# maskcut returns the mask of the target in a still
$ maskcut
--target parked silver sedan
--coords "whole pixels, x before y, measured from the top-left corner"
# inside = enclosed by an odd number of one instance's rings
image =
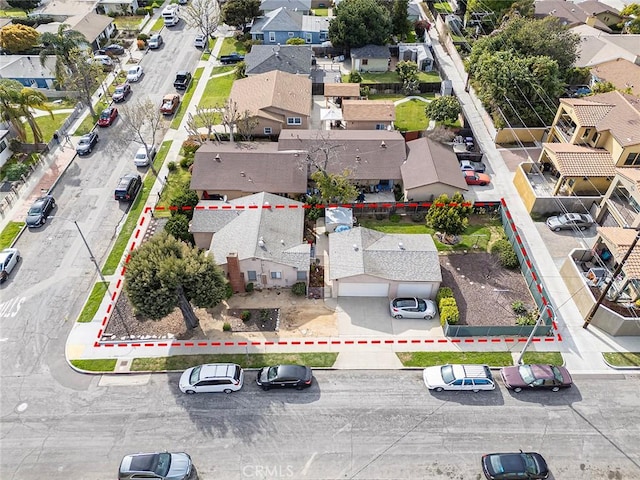
[[[0,283],[6,281],[9,275],[12,271],[17,265],[21,258],[18,249],[14,248],[6,248],[0,252]]]
[[[564,229],[574,229],[585,230],[591,227],[595,223],[593,218],[589,214],[571,213],[567,213],[562,215],[549,217],[546,221],[546,225],[553,231],[557,232]]]
[[[436,316],[437,312],[436,306],[434,302],[430,300],[412,297],[403,297],[399,298],[394,298],[390,303],[390,310],[391,316],[398,319],[405,318],[432,319]]]

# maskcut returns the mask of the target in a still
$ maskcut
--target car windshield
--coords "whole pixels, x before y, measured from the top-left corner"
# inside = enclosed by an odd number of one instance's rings
[[[551,369],[553,373],[554,378],[559,382],[563,382],[565,380],[564,379],[560,370],[555,366],[551,366]]]
[[[36,205],[32,206],[28,212],[28,215],[36,215],[42,213],[43,209],[41,204]]]
[[[157,456],[157,463],[155,461],[152,469],[155,474],[162,477],[162,478],[166,477],[169,471],[171,462],[171,455],[168,453],[158,453]]]
[[[146,159],[147,156],[145,152],[140,152],[138,153],[137,153],[135,158],[138,159]]]
[[[119,86],[119,87],[116,88],[115,91],[116,94],[119,94],[124,92],[124,87]]]
[[[89,144],[90,142],[90,138],[88,137],[81,137],[79,141],[79,145]]]
[[[199,379],[199,375],[201,370],[201,366],[196,366],[198,367],[193,368],[189,378],[189,382],[191,385],[195,385],[198,381]]]
[[[133,68],[129,69],[128,73],[134,75],[137,73],[137,68]]]
[[[423,299],[418,299],[418,303],[417,307],[420,312],[423,312],[427,310],[427,304],[425,300]]]
[[[269,381],[270,381],[274,380],[277,376],[278,370],[278,368],[274,366],[275,367],[270,367],[268,370],[267,377]]]
[[[532,384],[536,379],[535,375],[534,375],[533,371],[529,365],[523,365],[518,368],[519,373],[523,380],[526,384]]]
[[[102,120],[103,119],[105,119],[109,118],[111,112],[108,110],[104,110],[101,115]]]
[[[443,379],[444,383],[448,384],[453,382],[455,380],[455,376],[453,372],[453,367],[450,365],[446,365],[442,367],[441,368],[441,375]]]

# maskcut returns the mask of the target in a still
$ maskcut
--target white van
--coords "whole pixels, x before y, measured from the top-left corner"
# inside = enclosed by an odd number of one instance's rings
[[[243,384],[244,374],[243,370],[239,365],[233,364],[219,364],[206,364],[193,367],[186,370],[181,376],[179,383],[179,387],[182,392],[187,394],[217,392],[223,392],[228,394],[241,389]]]

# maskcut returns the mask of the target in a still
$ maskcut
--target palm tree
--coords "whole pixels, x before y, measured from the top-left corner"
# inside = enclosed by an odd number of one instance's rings
[[[56,77],[59,83],[64,76],[64,69],[65,67],[72,72],[76,72],[76,66],[71,54],[74,49],[79,49],[88,44],[84,35],[80,32],[75,30],[71,30],[69,24],[61,24],[58,28],[57,33],[46,32],[41,35],[41,42],[43,47],[40,53],[40,62],[44,67],[47,56],[55,56],[57,60],[55,68]]]
[[[11,124],[15,130],[19,140],[24,142],[26,139],[26,131],[23,119],[30,127],[33,133],[34,143],[43,143],[42,132],[34,117],[31,109],[36,108],[48,111],[53,118],[50,108],[46,104],[47,99],[45,95],[31,88],[25,87],[17,81],[8,79],[0,79],[0,113],[3,119]]]

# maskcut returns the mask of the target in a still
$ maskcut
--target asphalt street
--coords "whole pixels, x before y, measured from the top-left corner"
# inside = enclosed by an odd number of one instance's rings
[[[566,391],[510,393],[502,387],[492,392],[453,392],[431,393],[423,385],[420,371],[315,371],[315,383],[308,391],[261,391],[254,383],[255,372],[247,372],[244,389],[232,394],[212,394],[184,395],[177,389],[178,373],[105,378],[89,377],[87,389],[73,391],[36,376],[10,390],[3,388],[1,477],[5,480],[114,479],[122,456],[132,452],[165,450],[189,452],[203,480],[270,479],[481,479],[480,456],[485,453],[520,449],[538,451],[546,457],[555,479],[612,479],[627,480],[640,478],[640,414],[637,408],[638,377],[578,378],[575,387]]]

